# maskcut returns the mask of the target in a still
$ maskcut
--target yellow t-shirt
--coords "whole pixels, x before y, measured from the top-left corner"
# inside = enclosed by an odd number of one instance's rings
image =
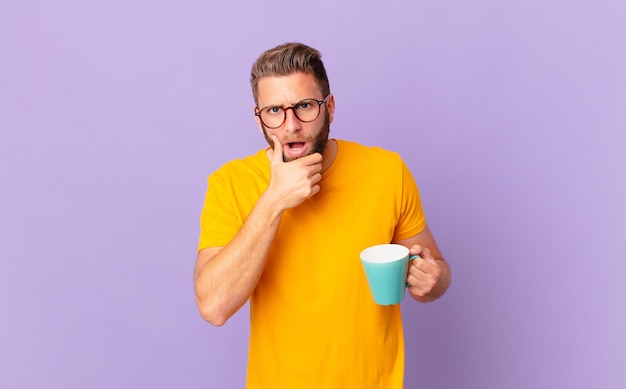
[[[319,193],[299,206],[284,212],[261,278],[250,300],[250,334],[247,382],[247,389],[314,388],[394,389],[403,387],[404,365],[404,343],[400,305],[380,306],[374,303],[359,256],[360,251],[369,246],[412,237],[425,228],[425,220],[417,187],[410,172],[398,154],[374,147],[369,147],[337,139],[338,151],[335,161],[323,175]],[[202,213],[199,249],[228,244],[238,231],[261,194],[266,190],[270,177],[270,165],[264,149],[252,156],[229,162],[210,176],[206,198]]]

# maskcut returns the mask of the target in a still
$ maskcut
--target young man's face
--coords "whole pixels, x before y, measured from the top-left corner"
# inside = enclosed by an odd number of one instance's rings
[[[289,161],[318,152],[323,154],[329,135],[329,126],[333,119],[334,107],[334,100],[331,94],[326,102],[321,104],[319,116],[315,120],[308,122],[303,122],[296,117],[292,109],[285,109],[285,121],[277,128],[267,128],[261,121],[259,117],[254,116],[270,147],[274,147],[270,135],[276,135],[283,146],[283,161]],[[263,77],[258,84],[258,108],[275,107],[285,108],[307,99],[323,100],[326,96],[322,96],[321,90],[317,84],[313,75],[304,73],[296,73],[287,76],[273,77]]]

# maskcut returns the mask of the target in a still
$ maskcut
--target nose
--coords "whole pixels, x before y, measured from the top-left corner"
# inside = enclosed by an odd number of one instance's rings
[[[285,118],[284,127],[287,132],[294,132],[300,130],[301,126],[301,122],[300,121],[296,116],[292,107],[287,109],[285,109]]]

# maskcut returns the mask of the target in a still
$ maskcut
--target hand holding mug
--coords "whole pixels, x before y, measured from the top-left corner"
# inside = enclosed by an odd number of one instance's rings
[[[423,297],[427,295],[435,288],[439,281],[442,274],[442,270],[440,266],[434,258],[428,248],[417,245],[415,245],[408,251],[413,255],[418,255],[418,257],[410,263],[407,279],[408,289],[412,296],[417,297]]]

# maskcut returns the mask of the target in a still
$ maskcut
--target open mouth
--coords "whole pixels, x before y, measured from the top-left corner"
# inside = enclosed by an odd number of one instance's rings
[[[286,160],[291,160],[305,156],[309,153],[309,144],[305,141],[294,141],[292,142],[288,142],[284,143],[284,148],[285,156]]]
[[[290,142],[286,144],[290,150],[294,150],[295,151],[300,149],[305,146],[305,142]]]

